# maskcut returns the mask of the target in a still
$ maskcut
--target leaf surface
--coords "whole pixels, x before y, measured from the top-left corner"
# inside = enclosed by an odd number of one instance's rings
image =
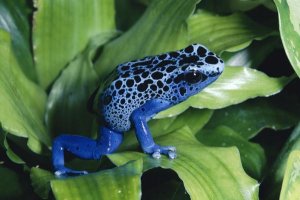
[[[64,133],[75,134],[79,134],[88,136],[92,136],[92,126],[95,121],[96,116],[88,111],[88,102],[89,98],[93,92],[99,85],[98,76],[93,67],[92,59],[95,54],[97,49],[105,43],[115,35],[112,31],[111,32],[103,33],[96,36],[91,39],[85,50],[69,63],[67,67],[62,72],[58,79],[55,82],[51,89],[47,103],[46,122],[50,131],[54,135],[58,135]]]
[[[275,130],[287,129],[295,125],[299,121],[300,117],[300,112],[297,112],[297,108],[295,113],[291,112],[294,108],[294,104],[289,99],[273,98],[259,98],[247,101],[240,104],[235,105],[222,109],[215,111],[211,119],[208,123],[205,128],[210,129],[214,128],[220,125],[224,125],[229,127],[242,136],[247,139],[249,139],[253,137],[264,128],[271,128]],[[283,106],[282,102],[286,102]],[[290,106],[290,110],[286,108]]]
[[[0,199],[21,199],[24,194],[24,188],[20,182],[20,178],[16,172],[11,169],[8,168],[3,166],[0,166],[0,174],[1,178],[0,185]]]
[[[256,23],[249,18],[245,15],[240,13],[236,13],[228,16],[219,16],[213,13],[208,12],[203,10],[199,10],[196,14],[190,17],[187,22],[188,24],[189,43],[195,43],[195,42],[203,44],[213,51],[218,54],[224,51],[237,51],[242,49],[248,46],[254,40],[260,40],[276,33],[273,30]]]
[[[0,59],[0,111],[0,120],[3,130],[16,136],[28,138],[28,145],[31,150],[37,153],[42,153],[42,143],[47,146],[50,146],[50,138],[43,123],[43,117],[45,109],[46,95],[43,90],[25,77],[20,68],[13,53],[10,36],[7,32],[0,30],[0,53],[5,59]]]
[[[192,199],[217,199],[258,199],[258,183],[253,179],[246,175],[242,167],[238,152],[236,148],[219,148],[205,147],[197,141],[187,126],[172,133],[156,139],[156,142],[161,145],[174,145],[177,149],[177,159],[171,160],[163,156],[159,159],[154,159],[148,155],[136,152],[128,152],[109,155],[109,158],[117,165],[121,165],[131,160],[143,158],[144,164],[144,171],[156,167],[160,167],[174,170],[183,182],[186,190]]]
[[[84,49],[90,39],[100,33],[108,31],[114,31],[115,27],[114,16],[114,1],[108,0],[80,0],[76,1],[68,0],[35,0],[35,6],[37,10],[34,16],[33,41],[34,56],[39,82],[45,89],[49,86],[65,66],[71,60],[80,52]]]
[[[147,56],[154,55],[172,50],[179,49],[185,47],[188,43],[187,39],[186,20],[192,13],[195,8],[195,6],[200,0],[163,0],[165,1],[157,0],[153,0],[139,20],[127,31],[120,37],[106,45],[103,50],[103,54],[99,58],[96,63],[96,70],[99,75],[101,80],[105,79],[108,73],[112,71],[118,64]]]
[[[26,5],[26,1],[24,0],[10,1],[12,0],[0,0],[0,27],[10,33],[12,42],[12,48],[17,61],[23,72],[29,79],[33,81],[37,81],[37,76],[33,61],[33,57],[31,52],[30,39],[30,29],[28,19],[28,15],[27,13],[29,8]]]
[[[33,188],[35,193],[39,195],[42,199],[47,199],[49,195],[50,189],[50,181],[54,179],[55,179],[55,177],[53,173],[39,168],[32,168],[30,172],[31,184]]]
[[[300,150],[296,150],[291,152],[288,158],[285,172],[281,191],[280,196],[280,200],[295,200],[299,198],[300,194],[299,190],[300,184]]]
[[[228,127],[223,125],[218,126],[213,128],[206,129],[202,129],[196,136],[199,141],[204,144],[208,146],[221,147],[230,147],[234,146],[237,147],[240,153],[242,163],[245,170],[248,174],[257,179],[261,178],[266,162],[266,159],[263,148],[260,145],[250,142],[232,129]]]
[[[123,166],[114,168],[83,176],[73,177],[75,178],[57,179],[51,181],[51,187],[53,191],[55,198],[59,200],[62,199],[86,200],[93,199],[102,199],[125,200],[123,199],[137,200],[141,198],[141,176],[143,165],[142,160],[137,160],[137,161],[129,163]]]
[[[242,67],[226,67],[223,73],[219,79],[199,93],[191,97],[187,100],[165,111],[160,112],[157,117],[161,117],[172,116],[179,114],[185,110],[189,107],[200,108],[219,109],[242,102],[248,99],[262,96],[267,97],[275,94],[281,91],[294,77],[289,77],[273,78],[268,76],[262,72],[258,71],[254,69]]]
[[[300,18],[300,1],[296,0],[274,0],[275,3],[278,11],[279,21],[279,28],[282,41],[284,47],[288,58],[295,71],[300,78],[300,24],[299,26]]]
[[[298,124],[295,128],[287,141],[281,151],[266,177],[265,180],[266,189],[265,187],[266,195],[267,193],[266,197],[270,199],[272,198],[276,198],[278,199],[280,188],[282,187],[282,183],[283,179],[288,179],[286,180],[285,181],[285,187],[287,187],[288,181],[290,175],[287,175],[287,173],[291,173],[293,163],[298,155],[298,153],[292,153],[300,151],[300,123],[298,123]],[[285,196],[285,198],[287,194],[284,192],[286,194],[280,194],[281,196]],[[294,168],[299,170],[298,166],[294,166],[296,167]],[[294,154],[293,158],[289,158]],[[288,190],[287,188],[283,190]]]

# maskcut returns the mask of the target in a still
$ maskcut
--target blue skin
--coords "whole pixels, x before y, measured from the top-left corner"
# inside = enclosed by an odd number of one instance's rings
[[[146,122],[159,112],[175,105],[198,93],[203,89],[216,80],[224,70],[224,63],[220,58],[203,46],[198,44],[193,44],[184,49],[155,56],[147,57],[119,65],[113,77],[113,81],[106,86],[99,97],[99,109],[106,126],[100,126],[98,139],[94,140],[82,136],[72,135],[61,135],[55,139],[52,147],[53,165],[57,176],[73,175],[80,174],[87,174],[87,171],[77,171],[64,167],[64,151],[70,152],[76,156],[85,159],[100,159],[102,155],[110,154],[116,150],[123,140],[123,133],[129,130],[132,124],[135,128],[136,136],[144,152],[151,155],[155,158],[160,158],[162,153],[172,159],[176,158],[176,149],[172,146],[160,146],[155,143]]]

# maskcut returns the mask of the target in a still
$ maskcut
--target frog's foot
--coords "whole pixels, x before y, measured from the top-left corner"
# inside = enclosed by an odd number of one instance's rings
[[[59,167],[55,172],[56,177],[64,177],[71,176],[84,175],[89,173],[86,171],[82,171],[74,170],[64,167]]]
[[[162,146],[156,145],[154,146],[153,146],[149,152],[150,152],[151,155],[152,153],[152,157],[156,159],[160,159],[161,155],[162,154],[166,155],[171,159],[175,159],[177,156],[176,152],[176,148],[173,146]]]

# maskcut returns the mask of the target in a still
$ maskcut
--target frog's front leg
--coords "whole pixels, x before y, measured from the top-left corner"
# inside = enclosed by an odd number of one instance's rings
[[[153,157],[157,159],[161,158],[161,154],[169,155],[167,156],[172,159],[176,158],[176,148],[172,146],[160,146],[155,143],[152,136],[147,124],[147,121],[152,118],[152,116],[161,111],[166,109],[167,108],[171,106],[170,102],[163,100],[158,99],[154,99],[147,102],[142,106],[138,109],[134,110],[131,116],[131,120],[135,126],[135,130],[137,138],[141,146],[141,147],[145,153],[152,154],[152,158]]]
[[[95,140],[86,137],[75,135],[61,135],[55,138],[52,148],[52,158],[53,166],[55,170],[55,174],[58,176],[87,174],[87,171],[78,171],[70,169],[64,166],[64,151],[67,151],[73,154],[77,157],[84,159],[100,159],[102,155],[105,155],[114,152],[121,143],[123,139],[123,133],[116,132],[109,129],[105,127],[101,127],[99,131],[100,136]]]

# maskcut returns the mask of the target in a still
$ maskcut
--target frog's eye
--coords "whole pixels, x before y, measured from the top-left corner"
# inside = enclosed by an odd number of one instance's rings
[[[202,79],[202,73],[198,71],[194,70],[187,72],[184,74],[184,77],[185,81],[191,84],[194,84],[200,82]]]

